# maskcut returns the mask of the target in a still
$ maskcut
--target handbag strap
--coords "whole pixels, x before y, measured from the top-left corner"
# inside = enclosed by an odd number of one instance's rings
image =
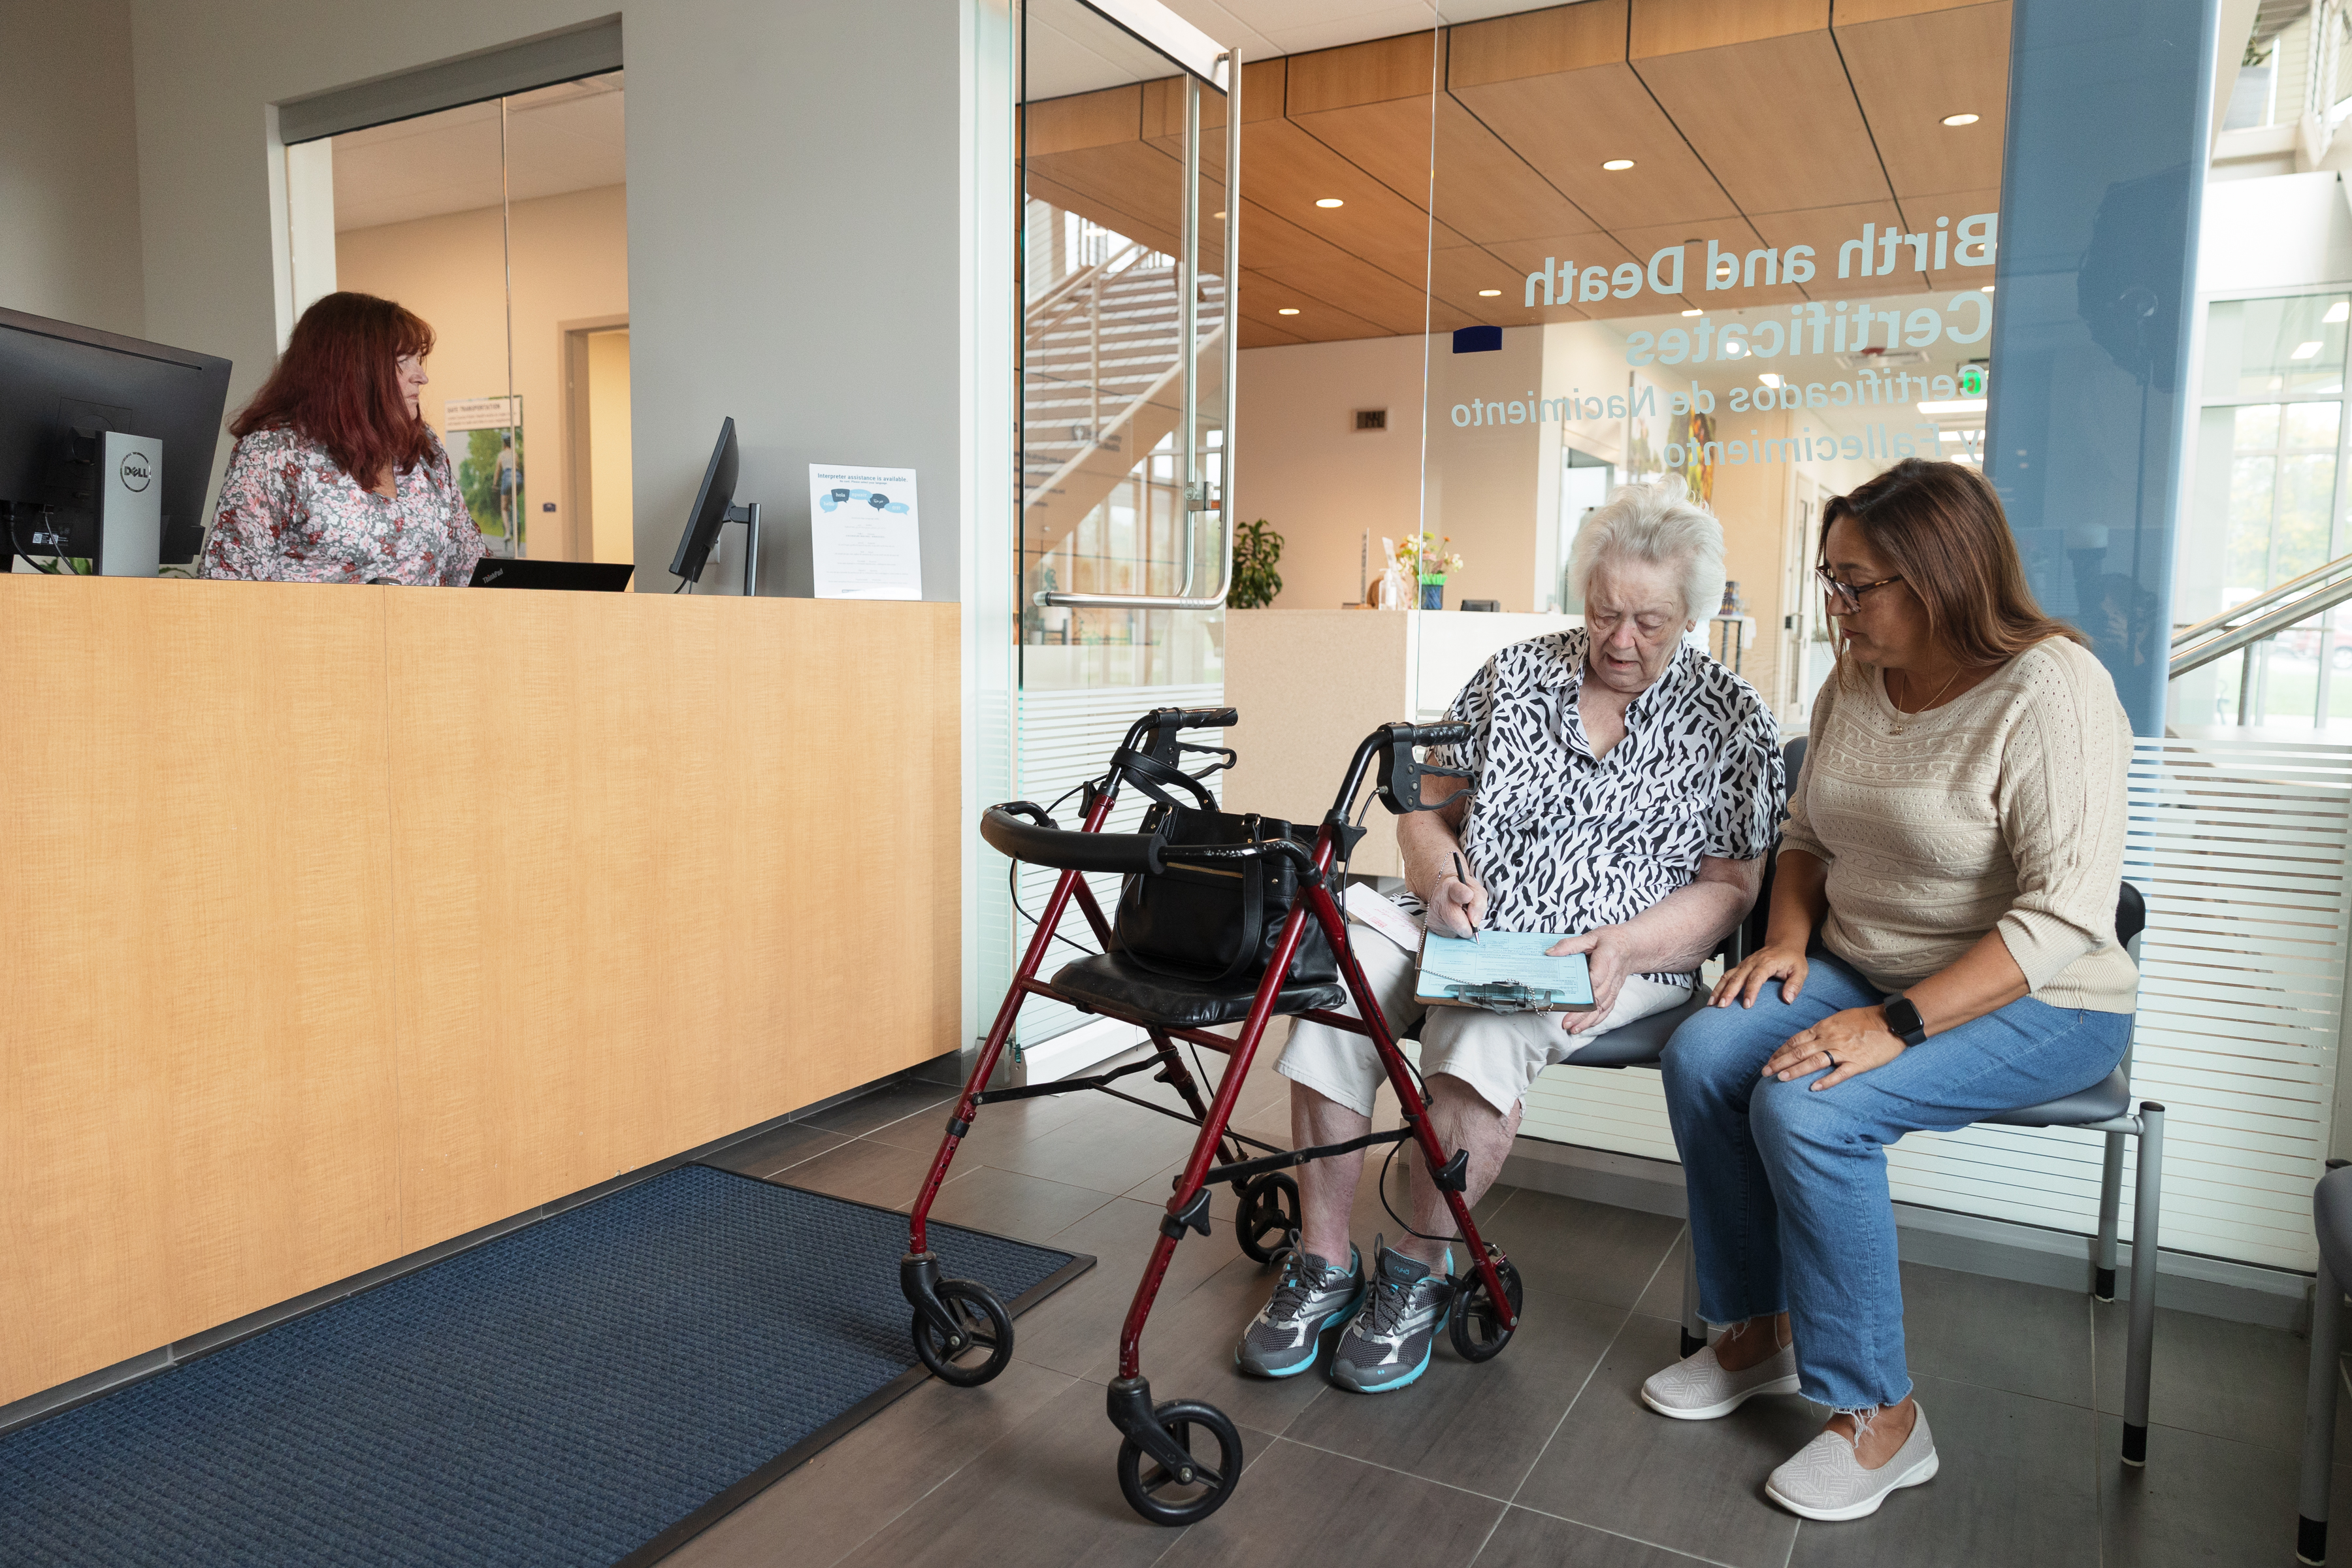
[[[1125,775],[1145,797],[1172,808],[1185,805],[1170,795],[1167,786],[1176,786],[1189,793],[1199,809],[1214,812],[1218,805],[1209,791],[1197,780],[1177,768],[1142,752],[1123,747],[1113,752],[1112,770]]]

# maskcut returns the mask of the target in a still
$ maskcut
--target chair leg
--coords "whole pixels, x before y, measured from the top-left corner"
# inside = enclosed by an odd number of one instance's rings
[[[2133,1287],[2129,1309],[2129,1331],[2122,1456],[2125,1464],[2137,1468],[2146,1464],[2150,1373],[2157,1292],[2164,1106],[2146,1100],[2139,1107],[2140,1126],[2132,1260]]]
[[[2333,1441],[2337,1399],[2343,1292],[2323,1256],[2318,1265],[2314,1302],[2305,1420],[2302,1451],[2302,1471],[2296,1556],[2300,1562],[2314,1564],[2325,1563],[2329,1496],[2333,1476]]]
[[[1706,1325],[1699,1314],[1699,1298],[1696,1269],[1695,1236],[1686,1231],[1685,1261],[1683,1282],[1682,1321],[1680,1352],[1685,1358],[1694,1354],[1706,1344]]]
[[[2112,1302],[2115,1298],[2120,1196],[2123,1176],[2126,1133],[2112,1131],[2105,1134],[2098,1226],[2094,1295],[2098,1301]]]

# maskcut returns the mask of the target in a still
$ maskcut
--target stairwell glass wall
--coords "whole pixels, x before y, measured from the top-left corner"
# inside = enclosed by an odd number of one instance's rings
[[[1160,706],[1212,706],[1221,701],[1229,295],[1225,273],[1224,91],[1077,0],[1029,0],[1015,6],[1021,208],[1017,260],[1023,318],[1018,374],[1016,592],[1015,795],[1048,804],[1095,773],[1138,713]],[[1056,1076],[1114,1054],[1135,1032],[1036,1002],[1022,1011],[1015,1045],[1015,1076]],[[1049,889],[1053,873],[1023,868],[1013,883],[1019,908],[1034,913]],[[1053,602],[1060,595],[1192,601],[1204,607]],[[1131,831],[1141,801],[1128,801],[1110,826]],[[1026,941],[1031,924],[1016,911],[1012,946]],[[1115,900],[1115,879],[1099,879],[1097,895]],[[1186,311],[1195,350],[1184,353]]]

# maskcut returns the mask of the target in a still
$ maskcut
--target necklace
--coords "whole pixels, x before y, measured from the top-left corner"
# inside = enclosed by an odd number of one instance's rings
[[[1931,710],[1954,682],[1960,672],[1960,667],[1956,665],[1955,669],[1927,704],[1923,705],[1913,714],[1905,714],[1898,709],[1896,721],[1892,729],[1892,734],[1899,736],[1905,732],[1904,720]],[[1907,694],[1909,688],[1910,679],[1907,671],[1902,671]]]

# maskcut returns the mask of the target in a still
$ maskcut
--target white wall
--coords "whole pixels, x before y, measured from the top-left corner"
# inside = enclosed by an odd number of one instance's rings
[[[667,589],[665,563],[722,415],[736,417],[744,447],[739,496],[765,502],[770,524],[767,589],[807,592],[806,465],[811,460],[902,464],[921,469],[926,596],[957,597],[959,507],[960,8],[936,0],[644,0],[621,6],[629,87],[627,138],[636,550],[646,590]],[[284,218],[283,163],[273,155],[274,104],[576,26],[612,14],[611,0],[410,0],[399,5],[321,7],[313,0],[246,0],[233,7],[131,0],[147,336],[233,359],[232,407],[257,385],[273,355]]]
[[[1237,501],[1242,521],[1264,517],[1284,536],[1282,608],[1330,608],[1358,598],[1360,553],[1368,531],[1376,578],[1382,538],[1398,539],[1422,529],[1449,536],[1466,564],[1445,586],[1449,606],[1465,598],[1496,598],[1512,612],[1535,607],[1539,475],[1546,450],[1534,426],[1454,427],[1448,410],[1474,395],[1522,399],[1542,377],[1542,328],[1507,330],[1502,351],[1455,356],[1449,333],[1427,339],[1428,407],[1426,510],[1423,488],[1423,338],[1405,336],[1244,351],[1241,357]],[[1369,434],[1353,428],[1357,409],[1387,408],[1389,429]]]
[[[1328,609],[1358,599],[1361,538],[1370,532],[1373,576],[1378,574],[1381,540],[1410,534],[1419,527],[1423,351],[1419,337],[1398,337],[1246,350],[1238,354],[1237,516],[1244,521],[1263,518],[1285,539],[1278,608]],[[1389,428],[1361,434],[1353,428],[1355,410],[1386,408]]]
[[[133,113],[131,0],[0,0],[0,306],[132,336],[145,336],[142,287],[141,212]]]

